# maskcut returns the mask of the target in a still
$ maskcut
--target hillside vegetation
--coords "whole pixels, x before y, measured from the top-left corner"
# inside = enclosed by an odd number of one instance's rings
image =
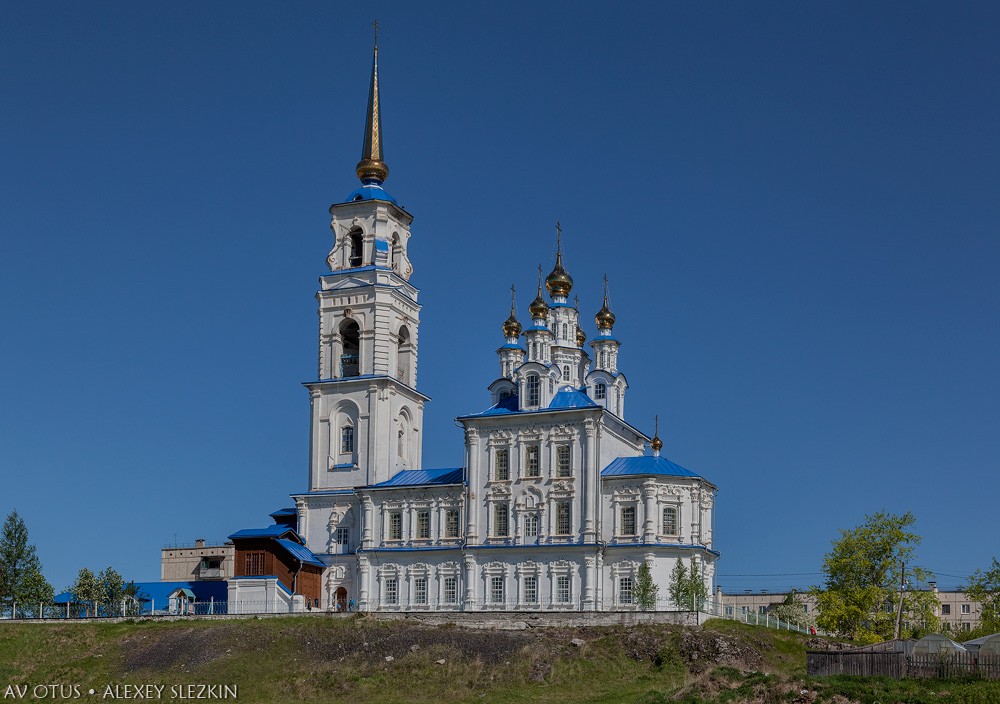
[[[357,618],[296,617],[218,621],[142,622],[70,624],[0,624],[0,698],[9,685],[77,685],[84,696],[93,687],[97,700],[108,685],[167,685],[161,700],[169,700],[169,685],[237,685],[239,702],[378,702],[408,704],[438,702],[622,702],[640,704],[667,702],[776,702],[891,703],[959,702],[969,704],[1000,702],[1000,684],[983,682],[896,681],[841,678],[818,680],[805,679],[806,636],[715,620],[700,628],[653,626],[486,631]]]

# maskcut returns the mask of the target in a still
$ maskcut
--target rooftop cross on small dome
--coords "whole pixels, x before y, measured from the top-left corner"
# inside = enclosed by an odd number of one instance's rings
[[[509,318],[503,323],[502,328],[505,337],[510,338],[516,338],[520,335],[522,327],[516,317],[516,290],[514,284],[511,287],[511,305]]]
[[[654,435],[650,443],[653,454],[653,456],[658,457],[662,448],[663,443],[662,442],[658,435],[658,414],[655,417],[655,426]]]
[[[529,305],[529,311],[533,319],[542,318],[546,317],[549,311],[549,307],[542,294],[542,266],[539,262],[538,267],[538,286],[536,299]]]
[[[573,279],[564,268],[562,262],[561,239],[562,230],[560,222],[558,220],[556,224],[557,236],[557,255],[555,267],[546,279],[546,287],[550,295],[555,299],[565,299],[572,288],[573,284]]]
[[[595,316],[595,321],[599,330],[605,330],[610,331],[614,324],[616,319],[608,304],[608,281],[606,273],[603,278],[604,286],[604,294],[602,307]]]

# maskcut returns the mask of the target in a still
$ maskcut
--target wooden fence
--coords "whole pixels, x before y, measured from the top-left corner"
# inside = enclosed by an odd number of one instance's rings
[[[807,656],[807,675],[819,677],[837,675],[880,676],[898,679],[907,678],[928,678],[947,679],[969,677],[1000,680],[1000,654],[978,654],[970,652],[947,654],[916,654],[908,656],[901,652],[815,651],[808,651]]]

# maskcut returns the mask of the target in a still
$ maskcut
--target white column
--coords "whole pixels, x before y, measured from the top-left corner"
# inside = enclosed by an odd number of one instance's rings
[[[596,526],[598,510],[598,475],[599,469],[597,465],[596,436],[597,431],[596,424],[592,419],[586,419],[584,423],[585,440],[583,461],[581,462],[583,474],[583,537],[585,542],[595,542],[597,538]]]
[[[479,468],[479,435],[477,430],[469,427],[466,431],[466,445],[468,481],[467,492],[467,518],[466,543],[477,543],[479,535],[478,531],[479,519],[479,499],[477,492],[480,483]]]
[[[655,542],[656,532],[656,487],[654,483],[650,482],[643,485],[644,511],[645,515],[643,537],[644,542],[650,543]]]

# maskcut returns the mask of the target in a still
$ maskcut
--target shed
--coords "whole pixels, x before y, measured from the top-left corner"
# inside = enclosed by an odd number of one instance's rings
[[[984,654],[1000,654],[1000,633],[997,633],[968,641],[962,644],[969,652]]]

